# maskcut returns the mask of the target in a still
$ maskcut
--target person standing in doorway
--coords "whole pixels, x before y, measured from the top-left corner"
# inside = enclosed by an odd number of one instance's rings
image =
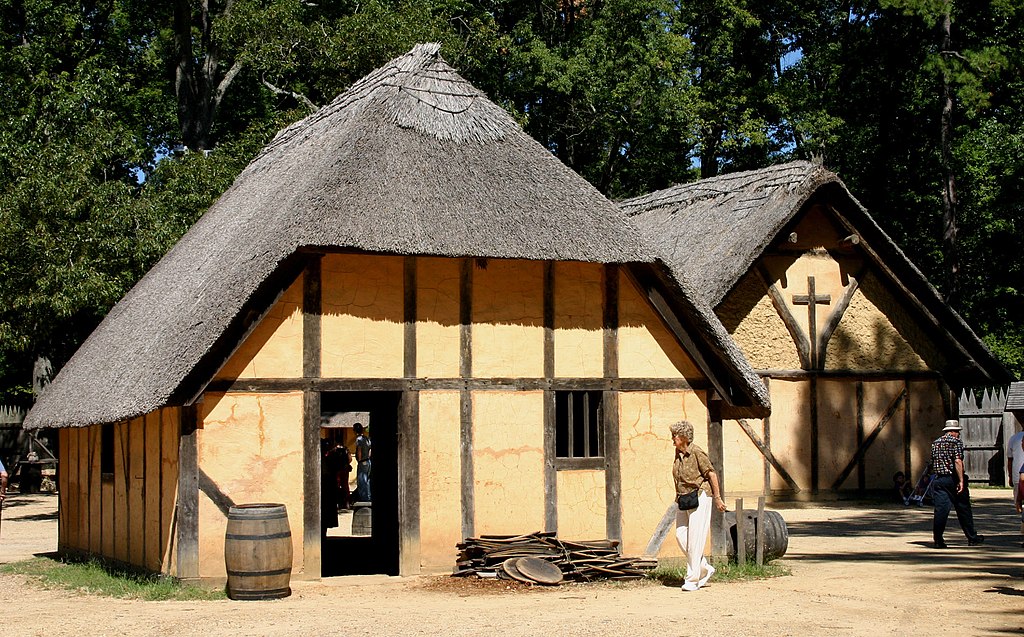
[[[934,504],[933,537],[935,548],[947,548],[943,537],[950,509],[955,508],[957,518],[970,546],[978,545],[985,541],[985,536],[976,534],[967,483],[968,477],[964,471],[964,446],[960,438],[962,428],[957,420],[946,420],[942,435],[932,443],[932,468],[936,476],[933,485],[932,495]]]
[[[371,459],[372,453],[371,446],[371,442],[361,423],[355,423],[353,429],[357,435],[355,443],[356,458],[357,464],[357,479],[356,500],[361,501],[368,502],[372,501],[371,496]]]

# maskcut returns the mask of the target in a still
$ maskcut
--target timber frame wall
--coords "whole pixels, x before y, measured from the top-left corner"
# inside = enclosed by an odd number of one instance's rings
[[[603,392],[605,451],[600,467],[604,476],[605,535],[610,538],[622,538],[621,473],[619,457],[619,396],[621,392],[686,392],[707,405],[713,391],[705,377],[619,378],[619,280],[630,280],[681,347],[691,339],[680,331],[679,321],[650,300],[655,293],[665,308],[659,292],[638,282],[627,266],[603,265],[603,375],[591,377],[556,377],[555,372],[555,262],[543,262],[543,376],[498,378],[474,376],[473,324],[474,270],[487,266],[487,259],[459,259],[459,332],[458,377],[417,378],[416,324],[419,317],[417,302],[418,257],[403,257],[403,377],[359,378],[323,377],[319,350],[323,332],[321,298],[322,259],[325,253],[309,253],[303,274],[303,353],[301,378],[223,378],[210,381],[199,392],[266,394],[302,392],[305,416],[303,422],[304,489],[302,578],[319,578],[321,553],[319,452],[320,396],[322,392],[379,391],[400,392],[398,444],[400,574],[412,574],[421,572],[420,539],[421,508],[420,489],[420,392],[456,391],[460,402],[461,534],[464,538],[480,532],[475,525],[478,496],[474,471],[474,396],[480,392],[543,392],[543,530],[558,531],[558,468],[555,461],[555,392],[562,390],[589,390]],[[182,502],[190,502],[197,496],[188,473],[194,464],[194,448],[183,436],[182,457]],[[199,521],[191,508],[180,510],[177,529],[184,550],[197,540]],[[179,570],[184,574],[198,574],[198,551],[179,551]],[[721,441],[710,441],[711,452],[721,458]],[[263,303],[262,312],[281,294],[277,292]],[[643,547],[648,537],[634,539]],[[670,473],[663,478],[670,485]],[[705,416],[694,423],[703,424]]]

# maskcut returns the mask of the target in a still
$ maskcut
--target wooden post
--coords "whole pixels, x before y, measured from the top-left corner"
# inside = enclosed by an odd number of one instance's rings
[[[736,556],[737,564],[741,566],[746,563],[746,546],[745,542],[746,532],[746,521],[744,507],[742,498],[737,498],[735,504],[736,528]]]
[[[303,395],[303,421],[302,430],[303,452],[303,564],[302,579],[318,580],[322,573],[321,515],[321,467],[320,444],[321,399],[320,391],[304,390]],[[320,377],[321,371],[322,318],[321,283],[321,255],[310,257],[303,275],[303,379],[315,379]]]
[[[755,554],[755,561],[758,566],[764,565],[764,542],[765,538],[764,527],[764,519],[765,497],[761,495],[758,499],[756,535]]]
[[[724,453],[723,430],[721,415],[721,400],[711,400],[715,393],[711,390],[708,402],[708,454],[718,476],[721,495],[724,499],[726,491],[726,480],[724,464]],[[726,559],[728,555],[728,529],[726,528],[724,515],[713,507],[712,511],[711,530],[712,556]]]

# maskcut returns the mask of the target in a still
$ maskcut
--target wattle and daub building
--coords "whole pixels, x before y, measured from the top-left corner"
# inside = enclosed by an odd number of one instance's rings
[[[466,536],[554,531],[566,539],[617,538],[625,554],[643,553],[672,502],[670,423],[685,417],[697,426],[697,440],[721,465],[727,495],[806,493],[887,486],[894,470],[921,471],[928,440],[948,412],[949,387],[1004,380],[1006,372],[830,172],[803,162],[665,190],[616,206],[556,159],[440,58],[438,45],[421,45],[364,78],[326,107],[281,132],[166,256],[119,302],[47,389],[26,419],[26,427],[60,427],[59,550],[94,554],[180,577],[223,578],[226,514],[232,503],[279,502],[288,506],[296,578],[343,572],[357,554],[365,571],[401,574],[450,570],[457,542]],[[367,421],[373,442],[373,519],[371,535],[336,540],[322,533],[321,440],[336,415]]]

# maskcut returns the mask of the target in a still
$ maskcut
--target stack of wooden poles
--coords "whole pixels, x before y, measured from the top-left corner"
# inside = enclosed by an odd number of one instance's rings
[[[457,545],[459,552],[453,576],[474,576],[488,578],[505,578],[506,574],[502,568],[503,563],[511,558],[534,557],[549,561],[561,570],[566,581],[591,581],[603,579],[624,580],[642,578],[657,565],[657,559],[622,557],[618,549],[618,541],[605,539],[589,541],[568,541],[558,539],[555,533],[538,532],[520,536],[484,535],[478,538],[467,538]]]

